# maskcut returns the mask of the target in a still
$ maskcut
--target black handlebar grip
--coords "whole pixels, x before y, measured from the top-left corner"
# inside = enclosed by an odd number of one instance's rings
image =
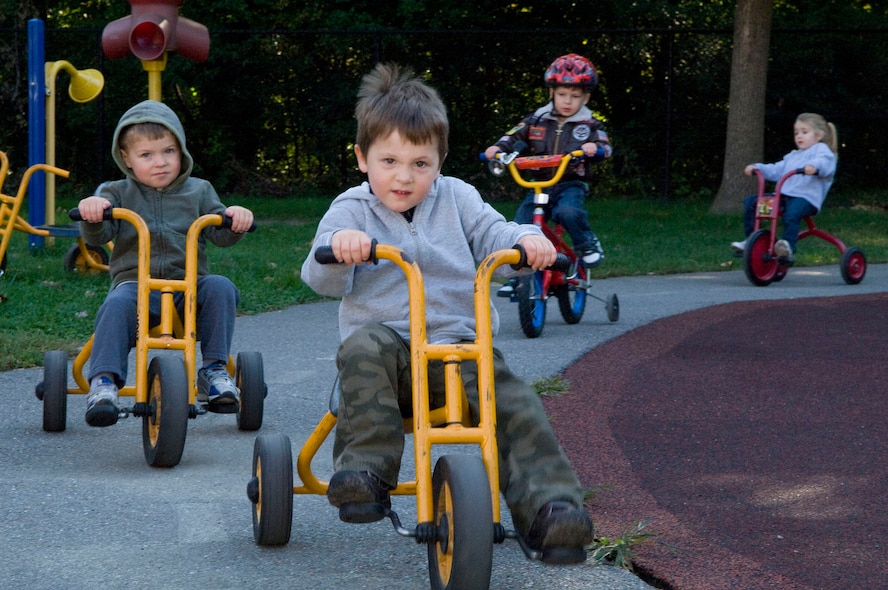
[[[220,227],[227,229],[231,229],[233,221],[233,218],[226,215],[222,214],[222,221]],[[249,233],[255,232],[257,228],[255,221],[253,221],[252,226],[246,231]]]
[[[319,246],[315,251],[315,260],[321,264],[329,264],[340,263],[333,254],[332,246]],[[376,255],[376,247],[379,242],[375,239],[371,239],[371,247],[369,260],[374,264],[378,264],[378,259]]]
[[[572,265],[571,260],[568,256],[562,253],[558,253],[556,257],[556,261],[552,265],[548,267],[548,271],[549,270],[566,273],[570,271]]]
[[[74,208],[70,209],[68,213],[69,217],[72,221],[83,221],[82,217],[78,208]],[[111,206],[103,211],[103,220],[109,220],[113,219],[113,215]]]

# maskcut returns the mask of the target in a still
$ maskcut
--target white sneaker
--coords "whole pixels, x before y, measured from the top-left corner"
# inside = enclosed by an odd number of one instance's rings
[[[734,254],[739,256],[744,253],[746,244],[746,240],[741,241],[733,242],[731,244],[731,248]]]
[[[118,387],[110,377],[100,376],[93,380],[87,398],[87,409],[85,417],[87,424],[94,427],[105,427],[115,424],[119,418],[118,395]]]
[[[786,240],[780,239],[775,244],[775,253],[778,257],[791,261],[793,260],[793,255],[792,250],[790,246]]]

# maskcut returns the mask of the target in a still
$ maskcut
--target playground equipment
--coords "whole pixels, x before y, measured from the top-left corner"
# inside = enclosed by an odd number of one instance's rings
[[[70,175],[68,171],[46,164],[37,164],[28,168],[24,174],[16,195],[12,196],[0,193],[0,277],[5,273],[7,261],[7,253],[12,234],[14,230],[41,237],[60,237],[76,239],[76,244],[69,249],[64,258],[64,268],[71,270],[83,270],[90,269],[108,271],[108,254],[103,248],[85,244],[80,235],[79,228],[75,225],[45,225],[33,226],[19,215],[28,189],[29,181],[38,170],[66,178]],[[6,153],[0,150],[0,190],[6,179],[9,165]]]

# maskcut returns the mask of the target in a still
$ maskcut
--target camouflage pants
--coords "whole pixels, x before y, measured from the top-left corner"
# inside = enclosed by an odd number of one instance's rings
[[[371,324],[352,334],[341,345],[337,354],[341,391],[333,454],[335,470],[369,470],[393,487],[397,482],[405,443],[402,417],[412,416],[412,398],[409,343],[394,331],[380,324]],[[540,507],[552,499],[569,499],[582,507],[583,491],[553,432],[541,402],[533,389],[509,371],[499,350],[494,349],[498,447],[501,489],[518,532],[526,532]],[[430,361],[428,369],[428,385],[432,409],[444,404],[444,371],[442,361]],[[475,361],[462,362],[462,376],[473,420],[478,418],[477,367]]]

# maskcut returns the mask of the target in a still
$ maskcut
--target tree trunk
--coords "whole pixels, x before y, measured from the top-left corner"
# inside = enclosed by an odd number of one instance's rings
[[[721,185],[710,208],[710,213],[734,213],[742,211],[742,199],[753,190],[753,182],[742,173],[746,165],[761,160],[763,152],[764,124],[768,55],[773,7],[772,0],[737,0],[734,30],[724,166]]]

